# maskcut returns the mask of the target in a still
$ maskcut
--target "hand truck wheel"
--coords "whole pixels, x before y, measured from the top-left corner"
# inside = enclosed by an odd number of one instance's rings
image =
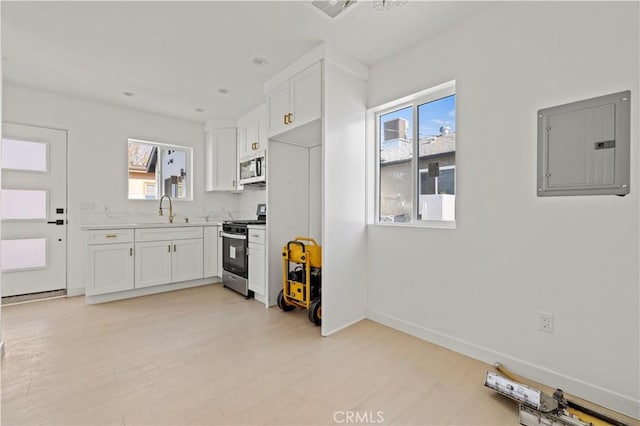
[[[322,314],[321,299],[316,297],[311,303],[309,308],[308,315],[310,321],[316,325],[320,327],[322,319]]]
[[[284,296],[283,290],[280,290],[280,291],[277,298],[277,303],[279,308],[286,312],[287,312],[291,311],[295,309],[295,307],[296,306],[290,305],[285,301]]]

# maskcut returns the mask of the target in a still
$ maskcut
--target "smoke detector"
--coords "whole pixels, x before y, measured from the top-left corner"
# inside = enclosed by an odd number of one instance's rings
[[[312,5],[316,7],[329,16],[329,17],[334,18],[337,16],[349,7],[355,4],[358,0],[312,0]]]

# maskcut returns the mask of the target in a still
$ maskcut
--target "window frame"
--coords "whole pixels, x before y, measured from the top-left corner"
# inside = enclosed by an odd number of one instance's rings
[[[163,165],[161,160],[163,151],[169,150],[184,151],[185,153],[186,163],[185,167],[187,188],[187,196],[183,198],[178,198],[170,197],[174,201],[194,201],[193,180],[194,173],[193,168],[193,159],[194,151],[193,147],[181,145],[163,143],[135,138],[127,138],[127,201],[159,201],[162,195],[163,182],[161,182],[162,170]],[[129,158],[129,153],[128,148],[131,143],[136,143],[152,145],[158,148],[156,167],[155,187],[156,187],[155,198],[131,198],[130,195]],[[143,187],[146,192],[148,184],[143,183]]]
[[[372,224],[385,226],[442,228],[455,229],[457,219],[452,221],[442,220],[418,220],[419,206],[419,185],[420,173],[419,164],[420,160],[419,145],[419,139],[418,110],[421,105],[454,95],[456,96],[456,121],[457,115],[458,98],[456,91],[456,82],[453,80],[379,106],[371,110],[374,123],[374,170],[375,180],[374,185],[373,216]],[[381,184],[380,161],[381,133],[380,117],[410,106],[412,109],[412,155],[411,159],[412,181],[412,203],[411,220],[407,222],[384,222],[380,221]],[[458,191],[457,160],[456,163],[445,167],[449,168],[453,167],[455,171],[455,182],[456,194],[455,205],[458,205],[457,199]],[[458,149],[458,139],[456,130],[456,156]]]

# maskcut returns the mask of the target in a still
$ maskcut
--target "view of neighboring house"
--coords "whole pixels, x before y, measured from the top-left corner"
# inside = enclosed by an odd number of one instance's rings
[[[436,220],[453,221],[455,217],[455,151],[456,147],[455,114],[447,120],[439,117],[437,112],[424,120],[419,117],[418,159],[419,163],[418,169],[417,186],[419,207],[417,220]],[[410,218],[412,207],[413,175],[411,166],[414,149],[414,138],[411,123],[412,119],[409,107],[402,110],[393,112],[380,116],[381,130],[381,143],[379,156],[380,166],[380,220],[390,222],[405,222]],[[452,96],[421,105],[419,111],[422,107],[441,102],[453,103],[455,96]],[[430,126],[422,122],[430,120]],[[440,124],[435,129],[432,124]]]

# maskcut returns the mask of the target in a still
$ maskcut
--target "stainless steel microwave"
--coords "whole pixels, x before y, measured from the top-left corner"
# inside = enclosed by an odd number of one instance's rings
[[[239,164],[240,168],[239,173],[239,182],[241,185],[252,184],[264,184],[266,181],[266,160],[265,151],[256,151],[256,152],[241,158]]]

